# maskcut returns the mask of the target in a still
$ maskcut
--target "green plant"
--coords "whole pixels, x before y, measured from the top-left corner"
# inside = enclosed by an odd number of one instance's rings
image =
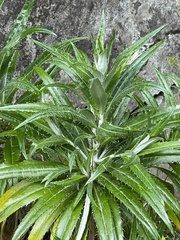
[[[40,56],[31,64],[25,70],[21,77],[22,78],[17,78],[16,71],[18,67],[18,61],[20,53],[19,46],[22,41],[29,35],[34,34],[39,32],[49,34],[55,34],[51,31],[47,29],[37,26],[33,26],[27,29],[26,26],[27,22],[32,10],[34,0],[26,0],[23,7],[21,11],[17,17],[0,51],[0,105],[10,104],[16,101],[18,88],[22,87],[24,91],[21,94],[21,98],[25,101],[30,101],[30,99],[34,101],[38,101],[37,88],[33,84],[29,84],[30,79],[34,77],[35,73],[34,69],[34,65],[39,66],[43,66],[45,62],[51,55],[46,51]],[[20,135],[12,133],[10,135],[7,130],[11,130],[13,126],[12,122],[17,120],[15,114],[12,119],[13,121],[9,121],[10,116],[6,115],[6,117],[0,116],[0,163],[4,162],[6,164],[14,164],[18,162],[22,159],[21,156],[25,154],[25,140],[23,137],[22,132]],[[18,214],[14,214],[9,221],[5,221],[2,225],[0,239],[11,239],[11,235],[16,227],[18,220]],[[0,180],[0,196],[2,196],[4,192],[17,182],[17,178],[10,177],[5,179]],[[55,46],[56,48],[67,47],[71,42],[65,41]],[[2,7],[4,1],[2,0],[0,2],[0,7]],[[73,39],[70,41],[78,41],[78,39]],[[3,235],[8,231],[8,235]],[[9,230],[8,225],[11,225]]]
[[[33,203],[31,208],[22,220],[14,233],[13,240],[19,239],[30,229],[28,240],[41,240],[46,232],[51,229],[51,239],[90,239],[101,239],[105,240],[120,239],[161,239],[165,236],[173,233],[175,226],[180,229],[180,222],[178,218],[180,211],[179,201],[174,195],[174,185],[179,186],[179,163],[180,159],[179,125],[180,106],[176,104],[171,90],[167,83],[166,76],[155,69],[159,80],[158,84],[138,78],[137,74],[163,41],[157,43],[134,58],[134,54],[164,27],[161,27],[142,38],[119,54],[114,62],[110,63],[111,50],[115,39],[115,32],[110,40],[109,44],[105,48],[105,21],[103,15],[97,39],[92,38],[93,54],[93,63],[82,50],[78,49],[71,40],[61,43],[57,46],[49,46],[34,40],[35,43],[45,49],[46,58],[41,65],[37,65],[42,56],[25,71],[24,75],[8,84],[2,89],[10,89],[19,82],[18,87],[25,92],[12,104],[2,103],[0,109],[0,117],[11,124],[11,129],[2,132],[0,136],[4,137],[9,136],[16,139],[17,154],[12,139],[8,143],[13,152],[6,155],[6,161],[0,165],[0,179],[16,179],[17,183],[4,193],[0,200],[0,221],[4,221],[23,206]],[[154,89],[164,92],[165,106],[161,108],[149,89]],[[147,170],[157,168],[164,172],[171,181],[160,179]],[[54,81],[60,70],[66,73],[72,81],[68,82],[60,82]],[[84,104],[84,108],[77,108],[68,97],[69,91]],[[130,109],[132,99],[136,101],[139,107],[135,112]],[[168,163],[173,170],[167,170],[159,164]],[[177,78],[173,80],[179,89],[180,80]],[[17,162],[10,163],[17,156]],[[36,76],[35,82],[30,81]]]

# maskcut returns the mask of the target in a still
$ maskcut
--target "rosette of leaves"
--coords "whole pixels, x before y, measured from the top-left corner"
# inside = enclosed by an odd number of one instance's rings
[[[31,208],[19,224],[12,238],[14,240],[21,239],[28,230],[28,240],[40,240],[50,230],[50,239],[60,239],[64,240],[73,239],[100,239],[104,240],[121,239],[162,239],[167,236],[173,236],[175,230],[180,228],[179,216],[180,212],[179,202],[174,193],[174,186],[179,187],[179,175],[180,147],[178,126],[179,122],[180,106],[176,104],[170,87],[167,82],[167,77],[171,77],[178,89],[179,85],[179,79],[164,75],[155,69],[159,82],[155,83],[137,77],[138,73],[154,52],[160,47],[163,42],[158,42],[144,51],[138,51],[164,27],[159,28],[140,39],[119,54],[112,64],[110,60],[111,52],[115,37],[115,32],[105,48],[105,21],[103,15],[97,39],[92,38],[93,61],[71,41],[69,47],[58,49],[54,46],[49,46],[37,41],[33,41],[45,50],[51,57],[46,60],[47,69],[42,66],[35,66],[33,71],[37,73],[38,78],[33,85],[29,79],[28,85],[35,89],[38,101],[32,100],[30,92],[24,89],[25,93],[13,104],[5,104],[0,107],[0,117],[14,126],[13,130],[8,130],[1,135],[12,135],[16,140],[16,145],[21,155],[14,165],[6,161],[0,165],[0,178],[4,180],[11,178],[16,179],[17,183],[4,193],[0,200],[0,221],[4,221],[21,207],[33,203]],[[161,108],[151,93],[151,89],[163,91],[165,100],[165,104]],[[59,82],[55,80],[59,70],[67,74],[72,82]],[[85,107],[78,109],[68,97],[68,93],[73,93]],[[163,172],[169,179],[159,178],[150,172],[151,167]],[[11,141],[8,148],[12,150],[7,159],[12,160],[15,156]],[[138,109],[132,112],[130,108],[133,100],[138,103]],[[171,166],[171,170],[163,167],[162,162]]]

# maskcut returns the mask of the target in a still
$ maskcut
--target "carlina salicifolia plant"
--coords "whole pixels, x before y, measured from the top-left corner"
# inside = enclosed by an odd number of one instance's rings
[[[162,239],[167,236],[173,237],[174,231],[180,228],[179,216],[180,212],[179,200],[174,196],[174,185],[179,186],[179,178],[180,144],[177,132],[179,122],[180,106],[175,103],[171,89],[167,83],[167,78],[155,68],[160,83],[155,83],[137,77],[138,73],[154,52],[162,45],[163,41],[158,42],[144,51],[138,51],[165,26],[160,27],[137,41],[120,53],[112,64],[110,60],[111,52],[115,37],[114,31],[107,47],[105,44],[105,18],[103,14],[97,38],[92,37],[93,61],[70,40],[68,46],[61,43],[62,48],[47,45],[34,40],[36,44],[42,47],[49,56],[44,65],[33,66],[38,78],[33,84],[28,77],[28,87],[35,88],[38,101],[32,100],[31,92],[22,85],[23,95],[13,104],[3,104],[0,108],[0,117],[10,123],[13,128],[1,133],[1,136],[18,136],[18,146],[21,153],[18,162],[14,164],[4,163],[0,164],[0,179],[6,179],[13,178],[17,179],[17,183],[4,193],[0,200],[0,222],[4,221],[19,209],[24,206],[32,203],[32,207],[19,224],[11,240],[21,239],[28,232],[28,240],[41,240],[50,229],[50,240],[57,240],[84,239],[91,240],[96,239],[107,240],[140,239],[155,240]],[[159,169],[162,163],[170,164],[173,171],[161,169],[169,177],[169,181],[160,179],[148,171],[153,167]],[[150,89],[155,89],[164,93],[165,99],[165,106],[161,108],[151,93]],[[69,91],[84,104],[84,108],[77,108],[68,96]],[[59,82],[55,80],[60,70],[64,72],[73,81]],[[132,100],[136,101],[139,107],[137,111],[132,112],[130,107]],[[174,81],[178,89],[180,81],[177,77]],[[23,76],[15,81],[27,81]],[[43,68],[49,64],[48,68]]]

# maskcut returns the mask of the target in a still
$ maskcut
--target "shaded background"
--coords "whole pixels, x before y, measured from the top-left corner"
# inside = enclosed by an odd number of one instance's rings
[[[40,34],[32,37],[37,38],[44,42],[51,44],[62,40],[79,36],[90,36],[90,31],[95,35],[98,31],[102,9],[105,9],[106,15],[106,19],[107,41],[109,38],[113,29],[117,30],[116,41],[114,45],[112,57],[113,58],[126,47],[141,37],[160,26],[164,24],[168,24],[166,28],[153,40],[155,42],[163,38],[165,42],[161,48],[155,53],[141,73],[142,76],[146,78],[155,80],[156,78],[152,69],[152,64],[155,64],[162,72],[170,71],[179,74],[179,70],[169,64],[168,59],[169,56],[173,56],[180,60],[180,9],[177,5],[179,1],[175,0],[103,0],[100,1],[94,0],[35,0],[33,11],[29,21],[29,26],[38,25],[45,27],[54,31],[57,35],[57,37]],[[24,0],[6,0],[0,12],[0,45],[2,46],[5,38],[14,20],[20,11],[24,3]],[[33,61],[38,54],[39,48],[33,43],[27,40],[22,43],[21,70],[30,62]],[[90,39],[88,39],[79,43],[79,47],[89,53],[91,48]]]

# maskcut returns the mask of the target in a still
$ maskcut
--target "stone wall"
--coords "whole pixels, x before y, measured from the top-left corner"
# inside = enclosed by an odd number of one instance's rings
[[[157,51],[143,70],[142,75],[149,79],[155,79],[152,69],[152,63],[154,64],[163,71],[173,71],[178,73],[177,69],[176,69],[169,64],[167,60],[169,56],[173,56],[180,60],[180,38],[180,8],[177,7],[178,0],[104,0],[35,0],[35,3],[29,25],[38,25],[46,27],[54,31],[58,35],[55,37],[40,34],[37,38],[48,43],[53,43],[61,40],[78,36],[89,36],[90,32],[97,33],[99,26],[102,9],[105,9],[106,14],[107,38],[109,38],[113,28],[117,31],[116,40],[113,51],[113,56],[115,56],[123,49],[141,37],[158,27],[164,24],[168,24],[166,28],[158,35],[154,41],[165,39],[165,42],[161,48]],[[0,44],[1,46],[13,22],[23,5],[24,0],[6,0],[0,12]],[[38,53],[37,47],[31,42],[26,41],[24,44],[24,49],[23,53],[25,54],[24,67],[28,64],[27,60],[32,61]],[[81,42],[80,47],[88,53],[90,50],[90,40]]]

